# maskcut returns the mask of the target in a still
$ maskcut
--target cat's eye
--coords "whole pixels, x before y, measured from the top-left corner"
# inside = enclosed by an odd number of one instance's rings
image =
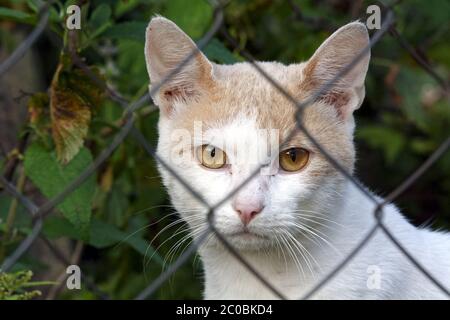
[[[308,162],[309,158],[309,153],[306,149],[300,148],[290,148],[283,151],[279,153],[279,163],[282,169],[288,172],[293,172],[298,171],[305,167]]]
[[[219,169],[225,166],[227,161],[226,154],[224,151],[212,145],[206,144],[197,148],[197,157],[201,164],[205,167],[211,169]]]

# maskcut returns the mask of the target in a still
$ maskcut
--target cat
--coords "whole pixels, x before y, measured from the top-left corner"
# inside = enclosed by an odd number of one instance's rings
[[[288,299],[299,299],[346,257],[376,223],[374,215],[376,204],[364,193],[368,193],[378,201],[383,201],[367,189],[363,192],[334,167],[300,129],[289,135],[296,125],[296,106],[284,96],[249,63],[241,62],[230,65],[221,65],[211,62],[199,49],[187,64],[167,81],[159,85],[197,46],[174,22],[160,16],[151,19],[146,32],[145,57],[151,84],[152,99],[160,111],[157,155],[211,205],[217,204],[251,175],[265,159],[265,172],[261,171],[228,200],[222,203],[214,212],[214,226],[248,263]],[[447,295],[420,272],[394,245],[381,230],[377,230],[365,247],[323,287],[312,295],[312,299],[448,299]],[[303,111],[301,118],[304,126],[323,148],[349,173],[353,173],[355,161],[354,131],[355,125],[353,112],[360,107],[365,95],[364,83],[370,59],[370,51],[326,93],[321,95]],[[366,26],[359,22],[352,22],[339,29],[322,44],[307,62],[286,65],[276,62],[256,62],[259,66],[298,101],[303,101],[334,76],[370,43]],[[263,284],[224,247],[216,236],[210,235],[198,249],[204,272],[204,299],[275,299],[279,297]],[[392,203],[384,207],[383,222],[405,248],[443,285],[450,289],[450,234],[418,228],[410,224]],[[207,208],[162,165],[158,164],[164,185],[174,206],[189,227],[192,237],[197,239],[207,228]],[[255,147],[267,144],[268,137],[257,133],[261,130],[278,132],[272,142],[282,151],[269,161]],[[241,150],[239,158],[235,150]]]

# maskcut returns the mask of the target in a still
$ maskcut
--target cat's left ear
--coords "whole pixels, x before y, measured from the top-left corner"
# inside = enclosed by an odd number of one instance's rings
[[[173,22],[165,18],[159,16],[153,18],[147,27],[146,34],[145,53],[147,68],[151,82],[152,97],[156,105],[158,105],[163,115],[170,115],[175,107],[180,104],[185,105],[200,98],[213,87],[213,66],[203,53],[199,50],[191,38],[186,34]],[[178,69],[179,65],[194,52],[194,54],[190,60],[185,63],[181,69]],[[165,78],[175,70],[179,70],[168,79]],[[158,86],[158,90],[153,90]]]
[[[341,69],[353,61],[356,57],[369,43],[370,39],[365,25],[359,22],[352,22],[340,28],[333,34],[319,47],[303,69],[302,90],[312,93],[337,75]],[[354,110],[360,107],[365,95],[364,81],[368,68],[370,57],[370,50],[350,71],[336,82],[332,89],[322,95],[319,99],[334,106],[339,116],[342,120],[349,120]]]

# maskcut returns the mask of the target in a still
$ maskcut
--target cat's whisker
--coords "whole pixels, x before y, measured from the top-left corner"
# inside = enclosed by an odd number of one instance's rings
[[[285,253],[284,251],[285,251],[283,247],[280,242],[280,241],[276,235],[275,237],[276,243],[283,256],[285,264],[285,269],[287,273],[288,269],[288,265]]]
[[[164,241],[156,248],[154,248],[152,255],[147,259],[146,259],[149,248],[153,247],[150,245],[153,243],[153,239],[152,241],[148,246],[145,253],[143,261],[143,265],[144,273],[145,275],[146,268],[147,266],[151,261],[153,257],[163,245],[169,241],[176,236],[184,232],[188,232],[189,231],[187,226],[185,225],[181,225],[175,232],[174,234]],[[164,260],[163,262],[163,268],[164,266]],[[154,240],[156,238],[155,236]],[[182,229],[181,231],[179,230]]]
[[[296,231],[300,232],[301,236],[302,236],[313,243],[317,245],[321,248],[323,248],[323,244],[314,237],[311,236],[310,233],[306,233],[300,228],[296,228]]]
[[[157,233],[150,242],[146,249],[143,260],[143,265],[144,275],[146,275],[145,271],[146,269],[147,261],[146,259],[148,252],[149,249],[152,248],[152,245],[156,238],[165,231],[174,226],[181,223],[185,223],[184,220],[180,219],[177,219],[166,226]],[[157,251],[160,248],[161,244],[157,249],[154,249],[154,253],[152,254],[152,258],[153,256]]]
[[[146,274],[145,270],[147,265],[151,260],[156,252],[166,243],[172,239],[176,236],[184,232],[188,232],[185,240],[189,238],[190,236],[195,234],[195,232],[190,232],[189,224],[183,225],[176,230],[174,234],[160,244],[154,251],[151,257],[147,259],[148,251],[151,247],[156,238],[157,238],[165,231],[178,224],[183,223],[190,223],[192,227],[192,225],[206,221],[206,216],[204,212],[200,212],[196,209],[189,210],[185,210],[176,212],[171,215],[177,214],[184,215],[184,219],[178,219],[172,222],[157,233],[151,241],[146,250],[144,257],[143,263],[144,273]],[[166,259],[163,262],[163,269],[167,261]],[[184,227],[186,229],[179,230]],[[171,248],[168,254],[170,253]]]
[[[169,262],[170,265],[172,261],[172,260],[176,253],[176,252],[181,245],[186,241],[190,239],[191,239],[191,234],[189,233],[185,235],[172,246],[167,253],[164,259],[163,264],[163,269],[164,271],[167,262]]]
[[[298,218],[305,221],[308,221],[321,226],[328,229],[332,230],[336,230],[336,228],[334,228],[331,226],[322,222],[316,221],[314,218],[314,216],[308,216],[310,217],[299,215],[297,215]]]
[[[312,241],[312,239],[308,237],[308,235],[312,236],[316,238],[325,242],[326,244],[327,239],[325,239],[326,237],[327,236],[323,237],[317,233],[321,233],[316,229],[309,225],[297,222],[290,222],[291,227],[292,226],[300,232],[300,231],[304,231],[307,233],[303,235],[307,238],[307,239]]]
[[[298,214],[300,212],[295,212],[296,214],[296,216],[311,218],[322,220],[333,224],[340,227],[345,228],[345,226],[337,222],[330,219],[319,216],[314,215],[310,215]],[[329,227],[331,226],[326,226]]]
[[[161,176],[159,175],[155,176],[144,176],[144,178],[149,180],[159,178],[157,179],[161,179]]]
[[[319,188],[323,186],[320,185],[311,183],[307,183],[303,185],[306,187],[314,187]],[[334,189],[329,189],[329,191],[330,191],[341,197],[341,198],[345,196]]]
[[[156,221],[146,225],[136,230],[129,234],[116,244],[114,248],[115,249],[119,246],[125,242],[130,238],[136,234],[143,230],[159,223],[168,217],[177,214],[177,212],[173,212],[175,213],[168,214]]]
[[[305,262],[308,268],[312,275],[314,273],[312,264],[309,257],[308,258],[307,253],[317,264],[317,262],[314,258],[304,246],[298,242],[292,234],[286,231],[284,233],[288,238],[288,240],[290,240],[292,244],[298,251]]]
[[[329,218],[329,215],[322,212],[312,210],[302,209],[296,209],[291,211],[293,213],[307,213],[311,214],[315,216],[326,218]]]
[[[294,225],[298,227],[309,229],[305,231],[307,231],[316,236],[323,239],[324,241],[326,240],[327,242],[328,235],[326,234],[322,231],[317,228],[314,227],[309,224],[305,224],[296,222],[290,222]]]
[[[297,268],[301,273],[302,274],[304,279],[306,279],[306,276],[302,265],[295,254],[295,253],[292,248],[292,247],[289,242],[285,237],[283,233],[280,233],[279,235],[287,250],[289,254]]]
[[[169,266],[172,262],[179,249],[186,241],[186,245],[182,248],[180,254],[177,256],[179,256],[183,255],[184,251],[192,244],[194,240],[197,235],[204,232],[208,227],[204,225],[203,225],[186,235],[173,246],[169,251],[166,256],[164,261],[163,268],[165,267],[167,261],[169,262]],[[196,252],[194,256],[193,265],[194,266],[193,271],[195,270],[195,264],[198,256],[198,252]],[[212,235],[210,234],[207,240],[209,240],[210,239]]]
[[[293,222],[291,224],[300,229],[312,235],[321,240],[331,248],[337,253],[340,254],[339,250],[325,238],[329,237],[319,230],[311,226],[300,224]]]
[[[145,213],[152,210],[162,208],[167,208],[174,209],[176,208],[172,205],[168,205],[167,204],[163,205],[160,205],[154,206],[147,208],[142,209],[132,214],[132,216],[137,216]],[[164,217],[176,214],[176,212],[172,212],[172,213],[164,215]]]
[[[191,241],[188,241],[184,247],[182,249],[179,255],[180,257],[184,252],[193,242],[196,236],[204,232],[207,228],[208,227],[204,227],[194,232],[196,233],[191,234],[185,239],[178,244],[172,255],[170,262],[171,264],[172,262],[172,261],[175,257],[175,255],[178,250],[184,242],[189,239]],[[195,263],[196,257],[198,255],[195,255],[194,259],[194,263]]]
[[[288,232],[288,235],[291,239],[295,246],[297,246],[299,249],[304,251],[311,259],[314,264],[321,270],[320,264],[318,262],[305,246],[301,244],[301,242]],[[314,273],[314,268],[312,268],[311,273],[314,278],[316,275],[315,271]],[[311,267],[313,267],[312,265],[311,263]]]

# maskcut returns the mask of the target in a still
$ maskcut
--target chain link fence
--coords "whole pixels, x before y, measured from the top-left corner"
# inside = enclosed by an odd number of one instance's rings
[[[2,263],[0,271],[6,272],[12,268],[39,237],[62,263],[66,265],[72,264],[59,249],[41,233],[44,220],[63,200],[75,190],[105,162],[126,137],[131,136],[141,145],[144,150],[175,177],[207,210],[208,229],[196,238],[194,242],[169,266],[140,293],[136,297],[136,299],[146,299],[151,297],[196,251],[209,235],[214,234],[231,254],[280,299],[286,299],[286,296],[271,284],[270,279],[267,279],[251,266],[214,226],[214,210],[231,198],[258,173],[262,166],[257,169],[243,183],[220,202],[213,204],[208,203],[194,188],[156,154],[154,148],[134,125],[136,119],[135,111],[150,101],[150,94],[146,94],[134,102],[129,102],[118,92],[112,89],[87,66],[74,47],[69,45],[69,52],[75,64],[87,75],[107,92],[108,97],[123,107],[123,115],[121,119],[121,127],[114,137],[110,145],[100,153],[88,167],[60,193],[39,207],[30,198],[18,191],[11,181],[15,166],[13,165],[9,172],[0,177],[0,186],[23,205],[32,217],[33,225],[31,232]],[[351,70],[371,49],[381,38],[389,35],[395,39],[427,73],[435,79],[448,99],[449,86],[414,49],[395,27],[395,17],[392,9],[397,3],[388,6],[378,3],[383,9],[382,27],[374,33],[368,46],[364,49],[332,79],[326,83],[309,98],[305,101],[298,101],[293,97],[274,79],[256,64],[251,54],[240,47],[239,43],[228,33],[224,25],[223,3],[214,3],[214,18],[211,27],[197,44],[198,48],[185,57],[183,61],[159,83],[152,87],[152,93],[156,92],[167,81],[181,70],[216,34],[220,33],[230,46],[234,48],[280,93],[297,107],[296,117],[297,126],[288,136],[288,140],[295,132],[300,131],[310,140],[334,167],[372,201],[376,208],[373,213],[376,223],[347,256],[341,261],[308,292],[301,299],[309,299],[334,277],[366,246],[377,231],[381,230],[409,260],[418,269],[445,294],[450,297],[450,288],[447,288],[430,274],[425,266],[415,259],[414,252],[409,252],[383,222],[383,207],[393,201],[420,178],[450,147],[450,136],[431,154],[429,158],[381,201],[375,198],[334,159],[330,156],[325,148],[321,146],[302,124],[302,112],[319,97],[333,88],[334,84]],[[0,77],[5,75],[25,54],[44,31],[48,22],[50,1],[41,8],[39,21],[31,33],[7,59],[0,64]],[[101,299],[109,299],[108,295],[103,292],[88,277],[82,276],[85,286]],[[75,31],[71,31],[68,38],[75,37]]]

